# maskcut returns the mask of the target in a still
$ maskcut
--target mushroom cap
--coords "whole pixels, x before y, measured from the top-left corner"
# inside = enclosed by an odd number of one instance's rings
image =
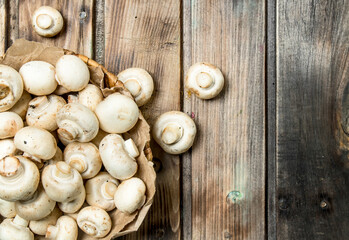
[[[182,112],[176,111],[171,111],[163,114],[158,117],[155,122],[153,126],[152,133],[153,137],[157,143],[161,146],[164,151],[171,154],[179,154],[187,151],[193,144],[195,138],[196,132],[196,126],[193,120],[186,114]]]
[[[4,65],[0,64],[0,112],[3,112],[13,107],[20,98],[23,92],[23,81],[21,76],[16,70],[11,67]]]
[[[42,61],[31,61],[24,64],[19,70],[19,72],[22,77],[24,85],[24,89],[28,92],[35,95],[39,96],[51,94],[53,92],[54,92],[57,86],[57,83],[55,79],[55,67],[50,64],[46,62]]]
[[[48,226],[46,233],[46,238],[50,239],[61,240],[76,240],[78,236],[78,229],[76,221],[72,218],[68,216],[61,216],[57,221],[56,225],[55,226],[51,225]]]
[[[31,198],[24,201],[17,201],[16,204],[16,211],[19,216],[27,220],[39,220],[49,215],[53,210],[55,208],[56,202],[50,199],[46,193],[41,185],[39,185],[39,186],[35,193],[33,194]]]
[[[131,214],[132,213],[143,206],[145,202],[146,198],[145,194],[146,190],[146,187],[144,183],[141,179],[134,177],[129,179],[122,182],[118,187],[115,193],[114,198],[115,205],[118,210]]]
[[[43,186],[48,196],[53,200],[57,202],[68,202],[75,199],[76,197],[80,195],[83,190],[82,185],[83,187],[83,181],[81,176],[77,170],[71,167],[63,161],[60,161],[55,164],[49,165],[45,167],[42,173],[41,178]]]
[[[91,236],[99,238],[100,237],[104,237],[110,232],[112,224],[111,219],[108,213],[104,210],[100,208],[92,206],[90,206],[82,209],[78,214],[77,221],[79,228],[87,234]]]
[[[83,105],[87,107],[92,111],[96,111],[95,110],[97,106],[103,99],[104,98],[100,88],[92,84],[88,84],[84,89],[79,92],[78,98],[78,102]]]
[[[16,156],[12,157],[6,157],[0,160],[0,198],[9,201],[16,201],[26,199],[30,197],[36,190],[39,184],[40,176],[39,171],[37,167],[33,162],[26,158],[21,156]]]
[[[101,102],[98,105],[95,111],[100,123],[100,128],[104,131],[110,133],[123,133],[128,131],[133,128],[136,124],[138,120],[139,114],[139,110],[137,104],[130,98],[124,95],[117,93],[113,93],[106,98]]]
[[[62,212],[71,214],[75,213],[81,208],[85,201],[86,195],[85,189],[83,185],[82,188],[79,192],[81,193],[76,197],[76,198],[68,202],[66,202],[58,203],[58,206]]]
[[[93,178],[88,180],[85,185],[86,191],[86,200],[89,205],[98,207],[103,209],[106,211],[112,211],[115,207],[114,199],[114,195],[118,185],[119,185],[119,181],[106,172],[101,172]]]
[[[72,55],[65,55],[60,57],[56,64],[56,78],[59,84],[65,88],[71,91],[80,91],[86,87],[89,81],[90,77],[89,70],[87,66],[79,57]]]
[[[33,15],[32,20],[32,24],[34,28],[35,31],[40,35],[44,37],[52,37],[56,35],[62,30],[63,26],[64,23],[63,18],[59,11],[51,7],[47,6],[43,6],[37,9],[36,9]]]
[[[12,138],[10,139],[6,139],[0,140],[0,159],[5,158],[3,157],[9,156],[16,155],[17,151],[17,149]]]
[[[4,200],[0,198],[0,212],[1,216],[5,217],[6,218],[11,218],[15,217],[16,213],[15,204],[15,202],[12,202]]]
[[[21,129],[22,129],[24,124],[22,119],[17,113],[11,112],[0,112],[0,139],[3,139],[10,138],[14,137],[17,132]]]
[[[57,149],[57,145],[56,141],[54,137],[51,133],[44,129],[32,126],[28,126],[23,128],[18,131],[14,138],[14,142],[17,148],[37,158],[45,160],[51,159],[55,154]]]
[[[119,80],[123,82],[125,87],[129,90],[134,98],[138,106],[142,106],[147,103],[150,99],[154,89],[154,83],[152,78],[150,74],[145,70],[141,68],[128,68],[117,75],[118,80]]]
[[[21,222],[20,220],[17,220],[20,223],[16,223],[16,220],[17,219],[19,219],[17,215],[16,218],[12,219],[9,218],[4,220],[0,225],[0,239],[3,240],[34,240],[34,235],[29,229],[25,223],[28,223],[25,221]]]
[[[208,63],[200,62],[191,66],[189,69],[185,79],[185,84],[186,88],[195,93],[199,98],[204,99],[209,99],[213,98],[218,95],[221,91],[224,85],[224,77],[221,71],[215,66]]]
[[[37,97],[30,101],[29,106],[26,117],[26,121],[29,126],[33,126],[38,127],[45,129],[49,131],[55,131],[58,127],[56,120],[56,116],[58,112],[66,103],[66,102],[61,96],[53,95]]]
[[[28,107],[30,102],[32,98],[30,94],[28,92],[24,91],[23,92],[23,93],[19,100],[17,102],[9,111],[17,113],[23,120],[25,119]]]
[[[108,173],[115,178],[122,180],[127,179],[133,176],[137,171],[138,165],[134,157],[131,154],[135,151],[129,152],[127,150],[126,143],[120,135],[116,134],[108,134],[101,142],[99,148],[101,158],[104,166]],[[134,150],[135,146],[130,144]],[[128,144],[131,142],[129,140]]]
[[[36,221],[34,220],[30,221],[29,226],[30,230],[35,234],[41,235],[45,235],[48,225],[55,225],[59,217],[62,216],[62,213],[58,207],[55,207],[51,213],[49,215],[42,219]]]
[[[64,151],[64,161],[72,167],[78,170],[81,175],[83,179],[88,179],[93,177],[97,175],[100,170],[102,166],[102,160],[101,160],[98,148],[92,143],[86,143],[74,142],[67,145]]]
[[[78,103],[69,103],[62,107],[57,114],[56,118],[59,129],[57,131],[60,139],[64,139],[70,141],[88,142],[95,138],[98,132],[99,127],[99,123],[97,118],[93,112],[90,109],[83,105]]]

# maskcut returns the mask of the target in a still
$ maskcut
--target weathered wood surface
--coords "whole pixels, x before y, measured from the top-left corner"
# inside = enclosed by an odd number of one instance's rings
[[[6,1],[4,0],[0,0],[0,56],[4,54],[6,47],[6,34],[7,18],[6,5]]]

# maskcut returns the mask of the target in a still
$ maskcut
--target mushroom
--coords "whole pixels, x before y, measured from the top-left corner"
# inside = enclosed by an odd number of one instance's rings
[[[30,102],[32,98],[30,94],[28,92],[24,91],[21,97],[17,102],[9,111],[17,113],[23,120],[25,119],[28,107]]]
[[[153,126],[152,135],[155,140],[162,148],[166,152],[172,154],[179,154],[187,151],[193,144],[195,138],[196,132],[196,126],[194,122],[187,114],[177,111],[171,111],[163,114],[158,117],[155,122]]]
[[[8,218],[4,220],[0,225],[0,239],[3,240],[34,240],[34,235],[27,226],[28,226],[28,221],[24,219],[23,220],[20,216],[16,215],[17,216],[13,219]]]
[[[21,75],[14,69],[11,67],[4,65],[0,64],[0,112],[3,112],[13,107],[20,98],[23,92],[23,83]]]
[[[62,212],[67,213],[71,214],[75,213],[81,208],[85,201],[86,195],[85,189],[83,185],[81,188],[83,188],[79,191],[79,195],[74,199],[68,202],[66,202],[58,203],[58,206]]]
[[[26,121],[29,126],[33,126],[38,127],[45,129],[49,131],[53,131],[58,128],[56,120],[56,116],[58,111],[66,104],[66,101],[61,97],[53,94],[48,96],[37,97],[30,101],[28,111],[26,117]]]
[[[55,226],[51,225],[48,226],[45,237],[49,239],[62,240],[76,240],[78,236],[78,229],[76,221],[72,218],[68,216],[61,216],[57,221],[56,225]]]
[[[63,26],[64,23],[63,18],[59,11],[51,7],[47,6],[43,6],[37,9],[36,9],[33,15],[32,20],[32,24],[36,33],[44,37],[52,37],[56,35],[62,30]]]
[[[100,208],[92,206],[90,206],[82,209],[78,214],[77,221],[79,228],[87,234],[93,237],[100,238],[105,236],[110,232],[112,224],[111,219],[108,213],[104,210]]]
[[[30,230],[35,234],[41,235],[45,235],[48,225],[55,225],[59,217],[62,216],[62,213],[58,207],[55,207],[51,213],[49,215],[42,219],[35,221],[30,221],[29,226]]]
[[[67,145],[64,151],[64,161],[72,167],[76,169],[81,175],[83,179],[88,179],[93,177],[97,175],[100,170],[102,166],[102,163],[98,149],[93,143],[86,143],[74,142]]]
[[[14,137],[17,132],[22,128],[23,128],[23,121],[21,117],[17,114],[13,112],[0,112],[0,139],[3,139],[10,138]]]
[[[106,132],[100,129],[99,130],[96,136],[93,140],[90,141],[94,144],[95,144],[95,146],[99,147],[100,143],[104,137],[108,135],[109,133]]]
[[[118,80],[122,81],[123,82],[125,87],[129,90],[134,98],[138,106],[142,106],[147,103],[150,99],[154,89],[154,83],[152,78],[149,73],[145,70],[141,68],[128,68],[117,75]]]
[[[21,156],[9,156],[11,157],[6,157],[0,160],[0,198],[7,201],[15,201],[29,199],[36,190],[38,186],[40,178],[39,170],[33,162],[26,158]]]
[[[119,93],[114,93],[110,95],[97,105],[95,112],[99,120],[100,124],[100,128],[104,131],[110,133],[123,133],[128,131],[134,127],[138,121],[139,111],[137,104],[130,98],[126,96]]]
[[[57,114],[56,118],[59,129],[57,131],[60,139],[64,139],[68,141],[72,141],[87,142],[91,141],[97,135],[99,127],[99,123],[97,118],[93,112],[90,109],[83,105],[78,103],[69,103],[64,106]]]
[[[118,187],[115,193],[114,198],[115,205],[117,209],[123,212],[129,213],[130,214],[139,209],[144,205],[146,198],[145,194],[146,192],[146,187],[144,183],[141,179],[134,177],[129,179],[122,182]]]
[[[55,154],[57,150],[57,144],[55,139],[51,133],[46,130],[37,127],[30,126],[22,128],[18,131],[14,138],[14,143],[17,149],[21,150],[26,153],[26,156],[29,156],[35,160],[41,159],[46,160],[51,159]]]
[[[28,92],[35,95],[39,96],[51,94],[53,92],[54,92],[57,86],[57,83],[55,79],[55,67],[50,64],[46,62],[42,61],[31,61],[24,64],[19,70],[19,72],[22,77],[24,85],[24,89]]]
[[[0,199],[0,212],[1,216],[5,217],[6,218],[11,218],[15,217],[16,213],[15,204],[15,202],[5,201],[7,200]]]
[[[69,94],[67,98],[67,102],[70,103],[79,103],[78,95],[73,94]]]
[[[127,179],[133,176],[137,171],[138,166],[135,159],[139,154],[138,150],[132,139],[124,140],[120,135],[116,134],[108,134],[101,142],[99,148],[101,158],[104,166],[107,171],[111,175],[115,178],[122,180]]]
[[[44,168],[41,178],[43,186],[48,196],[53,200],[57,202],[68,202],[75,199],[81,194],[83,183],[82,177],[76,169],[70,167],[69,165],[62,161],[60,161],[55,164],[49,165]]]
[[[222,72],[218,68],[211,64],[207,63],[200,62],[191,66],[189,69],[185,79],[185,84],[186,88],[195,93],[199,98],[204,99],[209,99],[213,98],[218,95],[221,91],[224,85],[224,78]]]
[[[115,179],[109,174],[106,172],[100,172],[97,176],[87,181],[85,185],[86,191],[86,200],[89,205],[98,207],[103,209],[106,211],[110,211],[115,208],[114,199],[114,195],[117,188],[119,184],[119,181]]]
[[[4,140],[0,140],[0,159],[5,158],[3,157],[9,156],[16,155],[18,151],[15,145],[14,144],[13,139],[2,139]]]
[[[59,84],[65,88],[70,91],[80,91],[85,88],[88,84],[90,78],[90,74],[89,70],[87,66],[79,57],[72,55],[64,55],[57,60],[56,67],[56,79]]]
[[[87,107],[92,111],[96,111],[95,110],[97,106],[103,99],[103,95],[99,87],[96,86],[92,84],[88,84],[84,89],[79,92],[78,98],[78,102],[83,105]]]

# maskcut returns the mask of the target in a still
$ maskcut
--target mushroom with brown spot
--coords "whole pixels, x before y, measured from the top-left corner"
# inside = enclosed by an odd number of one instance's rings
[[[41,235],[45,235],[46,233],[47,227],[50,225],[55,225],[59,217],[62,216],[62,213],[58,207],[55,207],[51,213],[47,216],[46,217],[39,220],[33,221],[35,220],[30,221],[29,226],[30,230],[35,234]]]
[[[13,112],[1,112],[0,115],[0,139],[3,139],[10,138],[14,137],[17,132],[21,129],[23,128],[23,121],[21,117],[17,114]]]
[[[59,11],[54,8],[47,6],[43,6],[37,9],[36,9],[33,15],[32,20],[32,24],[36,33],[37,33],[41,36],[46,37],[52,37],[56,35],[62,30],[64,23],[63,18]]]
[[[62,240],[76,240],[78,236],[78,229],[76,221],[72,218],[68,216],[61,216],[57,221],[56,225],[49,225],[46,232],[46,236],[45,237],[49,239]]]
[[[3,112],[10,109],[11,108],[16,104],[21,97],[23,92],[23,81],[21,76],[16,70],[9,66],[0,64],[0,112]]]
[[[3,240],[34,240],[34,235],[30,230],[28,227],[28,221],[24,219],[17,215],[16,216],[13,220],[9,218],[4,220],[0,225],[0,239]]]
[[[79,228],[87,234],[93,237],[99,238],[104,237],[110,232],[112,225],[111,219],[108,213],[104,210],[100,208],[92,206],[90,206],[82,209],[78,214],[77,221]]]

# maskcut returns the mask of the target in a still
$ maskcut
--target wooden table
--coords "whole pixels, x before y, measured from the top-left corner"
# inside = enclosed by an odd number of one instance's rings
[[[179,156],[169,156],[153,143],[154,160],[158,175],[156,196],[151,210],[139,231],[124,238],[129,239],[281,239],[349,239],[349,163],[348,156],[349,140],[343,129],[348,126],[349,106],[347,83],[349,79],[349,1],[294,0],[116,0],[36,1],[0,0],[0,51],[1,55],[18,37],[52,44],[79,52],[95,59],[115,73],[129,67],[141,67],[147,69],[155,79],[155,91],[151,102],[141,109],[151,125],[159,114],[171,110],[181,110],[193,117],[199,130],[194,147],[189,152]],[[189,94],[183,87],[183,77],[191,64],[199,61],[206,61],[217,65],[223,73],[227,82],[223,91],[216,99],[205,101]],[[65,19],[65,28],[60,35],[52,39],[41,38],[32,31],[31,15],[40,5],[50,5],[60,10]]]

